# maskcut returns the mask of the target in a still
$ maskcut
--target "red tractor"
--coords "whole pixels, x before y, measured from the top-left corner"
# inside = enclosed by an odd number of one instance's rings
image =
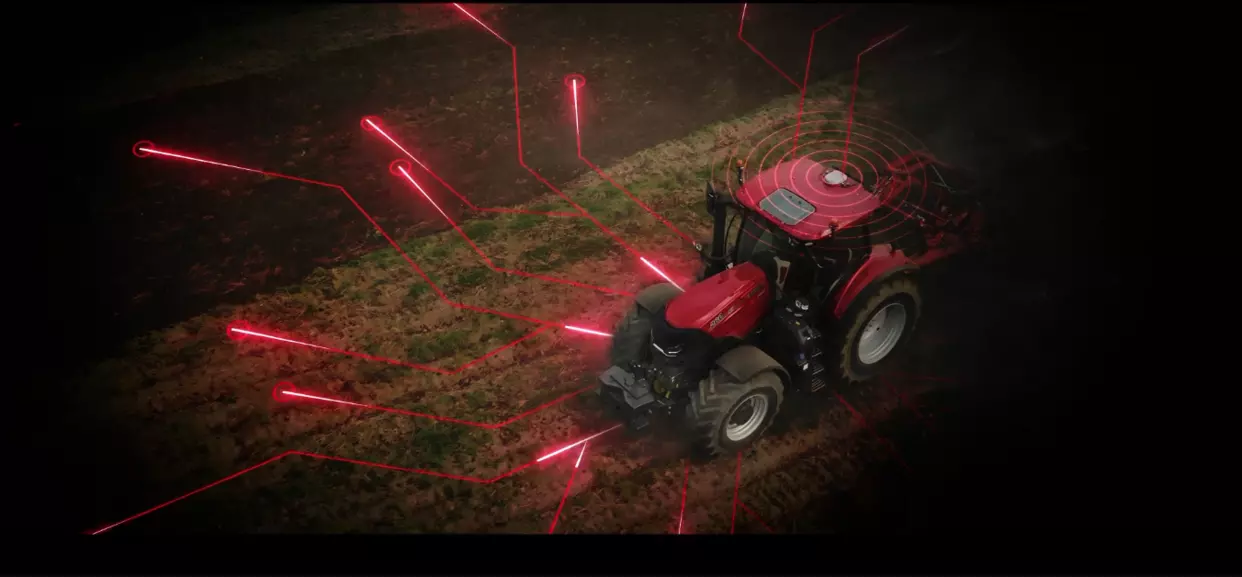
[[[697,245],[704,267],[696,283],[683,291],[668,282],[647,287],[636,296],[636,304],[615,329],[611,349],[611,367],[600,376],[600,395],[633,429],[645,429],[656,416],[682,420],[698,452],[708,457],[739,450],[753,444],[774,420],[788,392],[817,392],[830,385],[869,380],[884,371],[909,341],[920,315],[919,271],[923,266],[956,252],[979,238],[981,217],[973,194],[951,186],[942,176],[955,172],[925,154],[915,153],[889,164],[885,173],[867,184],[844,169],[803,158],[778,165],[746,180],[743,166],[736,167],[738,190],[732,195],[707,184],[706,206],[713,219],[712,242],[706,247]],[[735,228],[725,220],[730,206],[742,222]]]

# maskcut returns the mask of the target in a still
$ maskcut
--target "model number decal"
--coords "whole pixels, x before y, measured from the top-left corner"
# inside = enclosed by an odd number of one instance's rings
[[[741,307],[735,304],[729,307],[730,308],[716,316],[709,324],[708,329],[711,330],[715,329],[722,321],[736,313]]]

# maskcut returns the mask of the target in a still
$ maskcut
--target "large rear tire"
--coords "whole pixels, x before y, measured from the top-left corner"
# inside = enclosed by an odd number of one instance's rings
[[[917,325],[921,310],[921,297],[914,279],[905,274],[884,281],[873,289],[866,291],[855,304],[849,308],[839,324],[843,331],[834,339],[837,359],[834,365],[841,381],[860,382],[869,380],[887,370],[905,351]]]
[[[692,436],[692,449],[702,457],[712,458],[724,454],[740,451],[754,444],[771,424],[778,413],[783,400],[784,386],[779,376],[771,371],[762,372],[745,382],[738,383],[724,370],[716,369],[689,394],[687,417]]]

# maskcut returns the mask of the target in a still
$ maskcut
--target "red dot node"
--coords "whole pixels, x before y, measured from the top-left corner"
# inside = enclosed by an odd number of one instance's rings
[[[136,157],[143,158],[150,156],[151,152],[148,150],[154,148],[154,143],[148,140],[143,140],[134,144],[131,150]]]
[[[361,127],[366,131],[374,131],[381,123],[381,119],[377,116],[369,115],[363,117],[360,121]]]
[[[409,174],[412,170],[412,165],[407,159],[395,159],[389,166],[390,173],[395,176],[403,176],[402,170],[405,174]]]
[[[291,383],[283,380],[275,385],[272,390],[272,398],[278,402],[291,402],[295,400],[294,398],[283,393],[297,391],[296,387]]]
[[[566,75],[563,80],[565,87],[572,88],[575,86],[575,80],[578,88],[584,87],[586,82],[584,75],[577,73],[571,73],[573,74]]]
[[[237,332],[237,329],[249,329],[248,325],[243,321],[237,320],[229,323],[226,328],[226,335],[230,340],[239,341],[245,338],[244,334]]]

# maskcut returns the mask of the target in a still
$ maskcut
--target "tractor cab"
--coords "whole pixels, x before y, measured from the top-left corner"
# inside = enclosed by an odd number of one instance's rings
[[[723,250],[715,255],[703,250],[704,265],[703,277],[708,277],[742,263],[753,262],[763,268],[779,291],[792,297],[804,297],[816,303],[825,301],[840,278],[850,272],[870,255],[871,236],[867,223],[882,204],[877,194],[839,168],[807,159],[801,159],[771,168],[744,182],[738,169],[739,188],[732,196],[721,195],[709,183],[707,193],[708,211],[718,220],[711,246],[721,246]],[[733,219],[741,218],[740,225],[735,227],[725,221],[724,211],[729,205],[737,209]]]

